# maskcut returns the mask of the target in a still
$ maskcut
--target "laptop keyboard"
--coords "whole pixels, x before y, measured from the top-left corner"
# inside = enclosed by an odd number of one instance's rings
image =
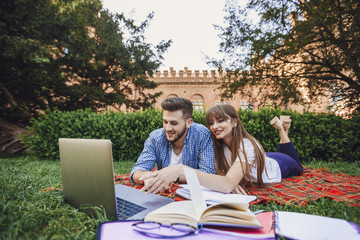
[[[121,220],[126,220],[131,217],[142,211],[146,209],[146,208],[128,201],[124,199],[117,197],[116,196],[117,206],[117,211],[118,219]]]

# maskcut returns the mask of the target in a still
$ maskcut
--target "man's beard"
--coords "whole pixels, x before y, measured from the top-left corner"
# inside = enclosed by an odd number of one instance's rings
[[[176,142],[185,134],[187,129],[186,126],[185,126],[182,131],[178,134],[176,135],[174,140],[169,140],[167,134],[166,136],[167,140],[171,143],[175,143]]]

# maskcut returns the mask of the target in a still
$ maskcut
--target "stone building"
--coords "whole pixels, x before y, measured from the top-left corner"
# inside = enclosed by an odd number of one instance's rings
[[[175,97],[175,96],[187,98],[193,102],[194,110],[205,110],[217,104],[228,103],[232,105],[237,109],[242,108],[242,109],[249,108],[253,110],[257,110],[260,107],[267,105],[267,103],[262,103],[251,100],[245,96],[241,96],[240,94],[235,95],[232,99],[221,99],[221,92],[219,89],[223,75],[217,71],[213,70],[204,70],[200,71],[198,70],[192,71],[186,67],[182,70],[177,71],[172,68],[169,70],[159,71],[158,70],[152,80],[160,85],[155,89],[149,92],[163,92],[154,107],[161,109],[160,103],[165,99],[169,97]],[[330,104],[329,98],[322,98],[319,104],[311,104],[305,108],[305,106],[291,104],[286,106],[280,106],[283,108],[295,110],[301,113],[303,110],[319,112],[327,112]]]

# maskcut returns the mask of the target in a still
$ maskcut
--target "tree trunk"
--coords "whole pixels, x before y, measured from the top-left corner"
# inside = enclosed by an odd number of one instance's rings
[[[24,144],[20,143],[19,134],[26,134],[28,133],[26,128],[20,127],[16,125],[9,123],[4,120],[0,118],[0,151],[3,152],[11,153],[12,154],[19,153],[25,150]]]

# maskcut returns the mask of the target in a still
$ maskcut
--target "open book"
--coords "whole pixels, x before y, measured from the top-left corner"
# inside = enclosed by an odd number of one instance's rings
[[[201,226],[212,225],[236,226],[258,228],[263,227],[254,214],[250,211],[248,202],[220,203],[208,207],[205,202],[195,170],[190,168],[184,168],[185,177],[189,186],[192,200],[174,202],[157,209],[146,216],[144,220],[147,221],[156,221],[164,224],[175,223],[185,223],[197,228]]]

